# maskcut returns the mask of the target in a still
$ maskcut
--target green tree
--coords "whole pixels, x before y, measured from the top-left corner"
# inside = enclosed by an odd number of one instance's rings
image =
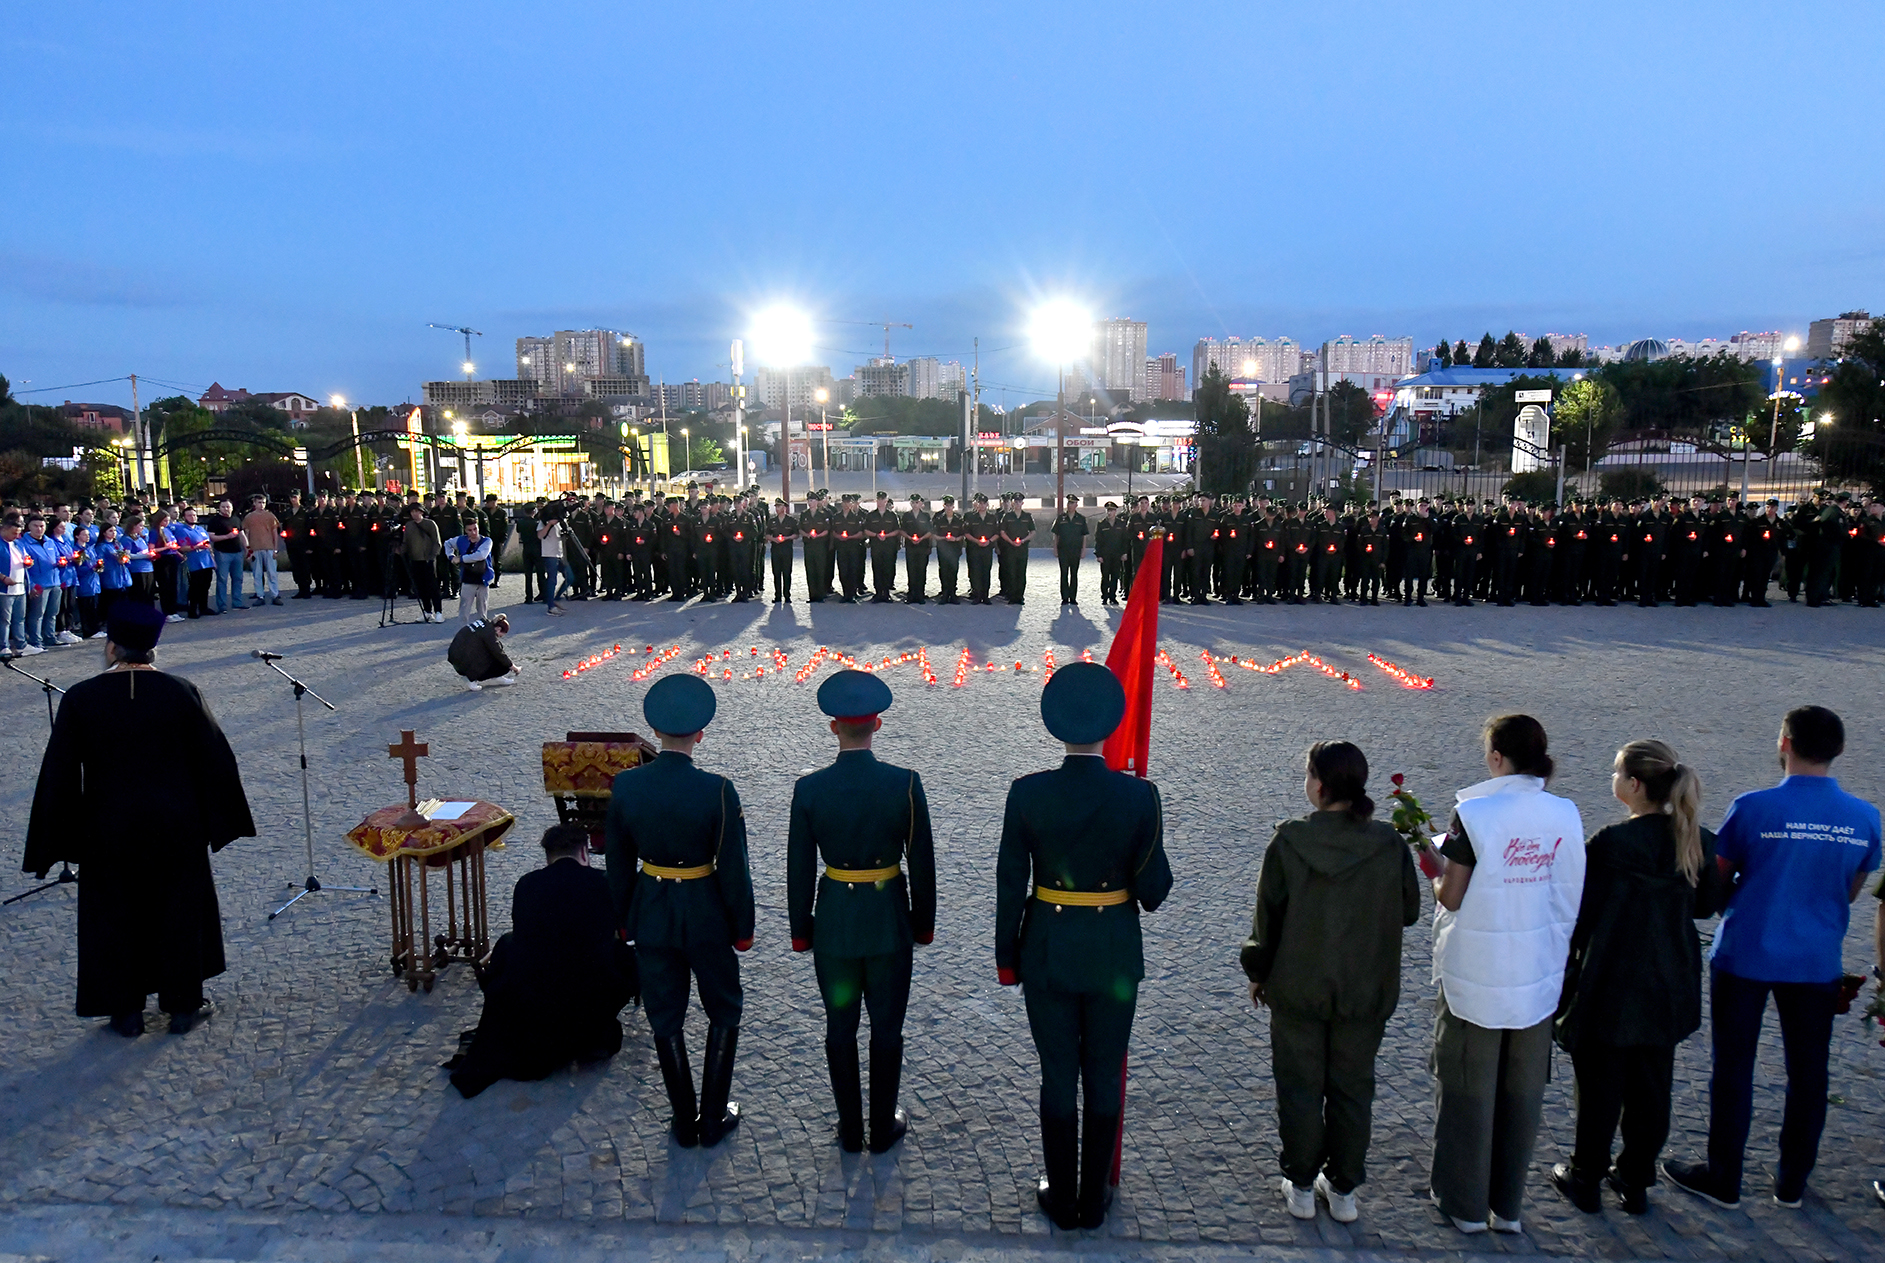
[[[1334,442],[1350,447],[1359,447],[1373,426],[1376,414],[1375,402],[1369,392],[1347,381],[1338,381],[1330,389],[1327,396],[1329,438]]]
[[[1513,475],[1502,487],[1502,495],[1515,496],[1522,501],[1534,504],[1548,503],[1556,498],[1558,472],[1553,469],[1541,469]]]
[[[1821,386],[1815,415],[1831,414],[1833,421],[1816,425],[1812,450],[1828,477],[1843,481],[1867,483],[1874,491],[1885,492],[1885,318],[1873,321],[1850,340],[1841,358],[1828,366],[1829,381]]]
[[[1562,385],[1554,403],[1551,429],[1553,446],[1563,448],[1570,468],[1586,471],[1606,451],[1621,414],[1621,408],[1615,389],[1601,379],[1587,377]]]
[[[1501,368],[1522,368],[1527,366],[1528,353],[1523,340],[1513,331],[1509,331],[1498,344],[1495,352],[1494,366]]]
[[[1442,368],[1449,367],[1453,364],[1453,354],[1451,346],[1446,340],[1442,339],[1434,348],[1432,354],[1432,363]]]
[[[1476,365],[1476,359],[1474,355],[1469,349],[1463,338],[1455,342],[1452,353],[1452,365],[1464,367],[1470,365]]]
[[[719,442],[710,437],[695,435],[690,437],[688,457],[688,468],[697,470],[715,467],[721,464],[725,459],[724,450]]]
[[[1483,335],[1472,357],[1472,366],[1476,368],[1490,368],[1496,366],[1498,346],[1489,331]]]
[[[1758,368],[1725,353],[1701,358],[1678,356],[1656,361],[1618,361],[1601,366],[1594,374],[1616,389],[1620,407],[1619,428],[1632,431],[1649,430],[1682,435],[1700,442],[1717,441],[1728,426],[1741,424],[1766,398]]]
[[[1558,354],[1555,361],[1555,366],[1562,367],[1580,367],[1584,365],[1585,359],[1584,353],[1575,346],[1570,346]]]
[[[1635,502],[1638,498],[1649,499],[1666,493],[1666,487],[1659,475],[1653,468],[1638,466],[1602,472],[1599,479],[1600,495],[1605,501],[1622,500],[1626,505]]]
[[[871,397],[856,401],[846,411],[843,419],[848,428],[859,434],[889,433],[918,436],[953,436],[959,433],[963,409],[958,401],[899,397]],[[1050,402],[1041,406],[1044,413],[1051,413],[1054,405]],[[1069,400],[1069,412],[1080,412],[1073,400]]]
[[[1213,363],[1194,392],[1200,490],[1207,494],[1219,495],[1246,490],[1255,472],[1256,440],[1251,428],[1248,400],[1230,390],[1229,383]]]
[[[1527,355],[1525,367],[1551,367],[1555,364],[1556,356],[1548,337],[1542,335],[1534,341]]]

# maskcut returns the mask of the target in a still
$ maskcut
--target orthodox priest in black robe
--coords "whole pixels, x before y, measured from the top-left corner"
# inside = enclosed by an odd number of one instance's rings
[[[479,976],[485,1000],[480,1022],[465,1052],[448,1063],[452,1083],[465,1098],[476,1096],[500,1078],[537,1081],[570,1063],[600,1060],[618,1053],[624,1036],[617,1014],[639,991],[633,951],[621,938],[606,876],[587,866],[588,832],[578,825],[558,824],[544,834],[545,867],[523,874],[514,889],[511,930],[499,939]]]
[[[154,992],[174,1034],[185,1033],[208,1013],[201,982],[226,970],[219,911],[209,856],[232,840],[256,833],[232,749],[194,684],[152,666],[163,615],[143,603],[118,602],[108,621],[104,673],[73,686],[62,702],[43,758],[27,834],[22,870],[42,877],[61,860],[79,865],[77,1015],[111,1017],[111,1029],[129,1037],[143,1034],[145,999]]]

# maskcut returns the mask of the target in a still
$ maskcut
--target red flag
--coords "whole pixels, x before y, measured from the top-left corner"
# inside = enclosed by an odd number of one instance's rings
[[[1122,621],[1105,663],[1120,681],[1126,694],[1126,709],[1120,725],[1106,741],[1103,752],[1108,767],[1117,771],[1129,771],[1143,779],[1147,774],[1153,682],[1158,643],[1157,628],[1161,586],[1164,532],[1155,530],[1149,535],[1145,552],[1136,573]]]

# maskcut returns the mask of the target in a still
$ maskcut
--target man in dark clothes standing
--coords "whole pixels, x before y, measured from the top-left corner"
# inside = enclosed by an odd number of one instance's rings
[[[226,968],[209,853],[256,832],[233,751],[194,684],[153,668],[154,650],[164,624],[163,615],[140,601],[116,603],[106,627],[105,672],[72,687],[62,703],[40,769],[21,868],[42,878],[61,860],[81,865],[77,912],[78,954],[76,1014],[111,1017],[110,1029],[129,1038],[143,1034],[145,999],[154,991],[175,1035],[186,1033],[211,1012],[200,985]],[[126,734],[161,735],[166,757],[154,763],[127,762],[121,755]]]
[[[1099,1227],[1104,1221],[1111,1197],[1110,1173],[1121,1126],[1125,1061],[1144,962],[1138,912],[1155,910],[1170,892],[1173,877],[1162,846],[1162,808],[1153,783],[1108,769],[1100,748],[1124,716],[1125,692],[1110,670],[1097,664],[1074,663],[1057,671],[1042,691],[1041,712],[1048,731],[1067,748],[1063,766],[1020,778],[1009,789],[997,868],[996,963],[1001,986],[1021,984],[1041,1068],[1040,1118],[1046,1175],[1037,1189],[1038,1205],[1062,1229]],[[1077,1100],[1084,1088],[1085,1134],[1082,1145]]]
[[[918,773],[877,761],[870,746],[893,695],[876,675],[847,669],[830,676],[819,688],[817,701],[840,745],[836,763],[797,781],[791,802],[787,862],[788,902],[793,951],[811,951],[826,1015],[826,1058],[839,1116],[839,1144],[847,1152],[860,1152],[864,1143],[862,1090],[857,1041],[861,1000],[870,1009],[871,1151],[884,1154],[907,1132],[907,1117],[898,1104],[905,1018],[913,969],[913,945],[933,942],[936,907],[934,845],[926,798]]]
[[[755,912],[744,819],[738,794],[728,778],[696,768],[692,756],[717,708],[713,688],[692,675],[663,677],[644,696],[643,715],[662,743],[658,758],[615,777],[605,828],[609,883],[620,926],[634,944],[646,1009],[673,1115],[669,1129],[680,1146],[716,1145],[740,1122],[739,1107],[728,1099],[743,1003],[737,954],[753,944]],[[683,1035],[690,981],[696,983],[709,1025],[698,1105]]]
[[[480,977],[485,1003],[473,1043],[454,1069],[450,1080],[464,1098],[474,1097],[499,1079],[540,1080],[572,1061],[591,1062],[619,1052],[623,1034],[617,1015],[635,994],[634,967],[631,951],[619,937],[607,877],[588,867],[588,832],[580,826],[560,823],[544,833],[545,867],[522,875],[513,892],[512,929],[499,938]]]

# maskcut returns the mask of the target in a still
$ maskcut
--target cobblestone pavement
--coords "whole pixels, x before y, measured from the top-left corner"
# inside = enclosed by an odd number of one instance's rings
[[[762,1237],[804,1255],[863,1230],[929,1258],[957,1239],[1020,1252],[1057,1240],[1034,1210],[1036,1067],[1019,993],[995,986],[991,949],[993,861],[1007,780],[1058,759],[1038,720],[1039,674],[982,673],[949,687],[959,650],[1009,663],[1104,653],[1117,612],[1057,609],[1052,561],[1037,554],[1025,608],[575,604],[561,620],[515,608],[522,686],[465,692],[442,658],[452,625],[376,628],[377,602],[298,602],[168,629],[161,664],[201,685],[240,754],[260,833],[215,858],[232,970],[209,985],[221,1011],[197,1033],[124,1041],[72,1015],[72,892],[59,889],[1,911],[0,1204],[82,1203],[217,1225],[339,1216],[382,1211],[389,1240],[418,1223],[546,1220],[620,1233],[701,1224],[685,1248],[757,1258]],[[1424,1200],[1431,1130],[1429,934],[1410,932],[1402,1006],[1383,1044],[1371,1171],[1357,1225],[1291,1221],[1279,1200],[1265,1017],[1251,1010],[1236,962],[1263,845],[1275,820],[1300,813],[1301,753],[1312,738],[1354,738],[1374,761],[1378,797],[1393,770],[1432,803],[1481,776],[1476,733],[1488,713],[1524,707],[1546,721],[1567,792],[1593,827],[1621,816],[1607,796],[1608,758],[1625,739],[1663,735],[1704,775],[1712,821],[1734,791],[1774,781],[1773,730],[1787,705],[1814,699],[1842,709],[1851,729],[1844,783],[1875,800],[1885,796],[1879,700],[1885,645],[1877,615],[1858,610],[1375,608],[1165,608],[1162,639],[1192,687],[1158,680],[1152,769],[1164,792],[1175,893],[1146,923],[1148,967],[1133,1044],[1124,1180],[1105,1248],[1220,1246],[1438,1253],[1462,1249],[1632,1257],[1885,1258],[1869,1180],[1881,1172],[1879,1048],[1853,1016],[1836,1027],[1832,1118],[1804,1211],[1767,1203],[1780,1109],[1778,1039],[1764,1045],[1745,1210],[1724,1214],[1669,1192],[1647,1218],[1569,1213],[1544,1178],[1570,1141],[1569,1061],[1557,1059],[1522,1237],[1463,1241]],[[816,644],[873,658],[926,646],[941,683],[924,690],[914,666],[895,667],[881,757],[923,770],[935,815],[943,902],[936,944],[920,952],[908,1028],[910,1139],[887,1157],[843,1157],[835,1146],[810,960],[789,953],[783,906],[784,821],[793,778],[833,755],[807,686],[780,679],[728,684],[700,761],[735,778],[745,802],[762,908],[736,1086],[748,1121],[712,1153],[671,1149],[658,1074],[640,1014],[628,1013],[629,1043],[611,1064],[459,1100],[437,1068],[478,1015],[475,979],[455,965],[431,994],[410,994],[386,972],[386,900],[324,893],[270,924],[264,917],[304,877],[291,693],[248,652],[268,647],[342,709],[308,712],[319,876],[332,884],[383,885],[383,871],[341,841],[344,830],[404,789],[384,747],[407,727],[431,744],[420,793],[495,800],[518,814],[517,843],[491,859],[494,929],[508,923],[508,891],[555,812],[541,790],[537,743],[572,728],[641,728],[632,656],[564,681],[560,669],[615,643],[683,647],[670,672],[709,650],[781,647],[801,664]],[[14,678],[0,684],[0,719],[29,753],[0,766],[5,871],[15,871],[45,718],[38,690]],[[1680,1051],[1672,1153],[1694,1154],[1706,1129],[1706,1032]],[[1224,666],[1228,688],[1212,688],[1201,649],[1271,660],[1307,648],[1362,682],[1357,692],[1302,666],[1271,677]],[[30,659],[65,684],[97,669],[96,645]],[[1432,692],[1406,690],[1367,663],[1371,651],[1438,681]],[[1850,967],[1870,966],[1868,898],[1847,941]],[[127,736],[126,757],[162,758],[161,733]],[[497,607],[521,595],[507,575]]]

